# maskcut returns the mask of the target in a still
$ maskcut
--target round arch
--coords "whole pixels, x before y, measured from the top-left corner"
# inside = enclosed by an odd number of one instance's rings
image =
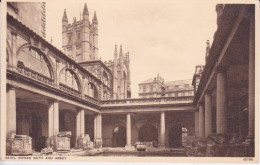
[[[69,69],[69,68],[65,66],[65,67],[62,68],[59,73],[59,83],[61,83],[65,85],[66,85],[66,81],[64,76],[63,78],[62,75],[63,73],[69,71],[72,75],[76,76],[74,77],[77,84],[78,90],[81,94],[82,92],[82,84],[81,80],[79,76],[76,72],[71,69]],[[69,87],[71,87],[70,85]]]
[[[172,125],[169,127],[169,147],[181,147],[182,145],[182,140],[183,132],[182,128],[183,129],[181,124],[179,123]]]
[[[37,47],[30,45],[32,44],[27,43],[23,45],[18,48],[16,54],[17,63],[18,63],[19,55],[20,57],[21,53],[23,50],[28,48],[29,50],[33,50],[38,53],[39,53],[40,56],[43,56],[44,61],[47,63],[47,66],[49,70],[50,74],[50,78],[54,80],[55,81],[56,81],[56,77],[54,73],[54,66],[51,60],[48,55],[47,55],[41,50]]]
[[[112,134],[112,146],[115,147],[125,147],[126,145],[126,130],[125,126],[120,126],[122,125],[114,127]]]
[[[158,142],[158,131],[156,127],[154,125],[150,124],[146,124],[144,125],[139,129],[138,134],[138,141],[143,142]]]
[[[84,92],[86,92],[84,94],[88,96],[92,97],[96,99],[98,99],[98,90],[96,86],[96,84],[95,86],[92,82],[88,82],[86,85]]]
[[[103,83],[108,86],[109,84],[109,79],[107,74],[104,70],[103,73]]]

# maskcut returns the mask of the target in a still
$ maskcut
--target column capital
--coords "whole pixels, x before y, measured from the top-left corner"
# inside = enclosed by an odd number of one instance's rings
[[[7,87],[7,91],[11,90],[15,90],[16,92],[16,87],[12,85],[8,85]]]
[[[49,98],[46,99],[49,104],[52,103],[59,103],[61,101],[59,99]]]
[[[85,109],[80,107],[76,107],[76,109],[79,113],[81,110],[85,110]]]
[[[212,90],[205,90],[204,94],[207,95],[211,95],[212,94]]]
[[[216,73],[226,73],[227,69],[227,67],[225,66],[218,65],[216,69]]]

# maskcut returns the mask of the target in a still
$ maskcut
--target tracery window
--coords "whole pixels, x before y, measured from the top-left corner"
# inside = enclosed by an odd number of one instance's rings
[[[29,47],[26,47],[21,50],[17,58],[18,62],[18,63],[22,64],[26,67],[43,75],[49,78],[53,78],[52,77],[50,69],[50,66],[48,62],[47,61],[46,57],[42,53],[38,51],[33,48]]]

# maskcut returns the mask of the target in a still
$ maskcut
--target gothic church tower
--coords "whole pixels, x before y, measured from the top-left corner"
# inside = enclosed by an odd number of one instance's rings
[[[129,52],[125,53],[123,53],[122,45],[120,45],[119,53],[118,50],[117,45],[115,45],[114,54],[114,59],[113,61],[105,62],[105,63],[110,69],[113,73],[113,99],[122,99],[131,98],[131,91],[130,72],[130,63]]]
[[[89,14],[87,6],[87,4],[85,3],[82,15],[82,19],[78,21],[74,17],[73,19],[73,23],[69,24],[67,16],[66,9],[65,8],[62,20],[62,48],[65,54],[72,58],[77,62],[83,62],[87,61],[96,60],[98,59],[98,22],[97,17],[95,12],[92,20],[92,24],[89,20]]]

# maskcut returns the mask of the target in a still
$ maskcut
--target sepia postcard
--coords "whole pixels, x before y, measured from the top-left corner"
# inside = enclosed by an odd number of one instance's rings
[[[255,0],[244,1],[186,0],[188,1],[170,0],[91,0],[61,1],[55,0],[33,1],[5,0],[1,5],[2,26],[1,31],[2,41],[1,48],[1,161],[66,162],[174,163],[257,163],[259,151],[258,113],[259,69],[259,2]]]

